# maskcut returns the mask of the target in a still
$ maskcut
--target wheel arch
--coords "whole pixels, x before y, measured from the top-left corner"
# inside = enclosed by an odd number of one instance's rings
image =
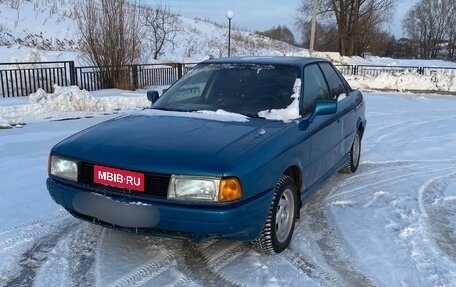
[[[289,166],[283,173],[283,175],[286,175],[292,178],[294,181],[298,191],[298,194],[301,189],[303,183],[301,170],[300,169],[297,165],[291,165],[293,166]]]
[[[298,212],[297,217],[299,218],[300,213],[299,212],[302,206],[301,192],[304,183],[301,169],[296,165],[291,165],[284,171],[282,175],[285,175],[291,177],[295,184],[297,189],[298,205]]]
[[[358,120],[357,128],[357,132],[361,133],[360,134],[361,139],[362,139],[365,129],[365,124],[360,117]]]

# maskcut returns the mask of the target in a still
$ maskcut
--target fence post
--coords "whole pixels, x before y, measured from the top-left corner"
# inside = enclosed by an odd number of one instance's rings
[[[182,63],[178,63],[177,65],[178,75],[178,79],[182,78],[183,74],[183,65]]]
[[[132,84],[134,89],[136,89],[140,88],[139,84],[138,71],[138,65],[133,65],[131,66],[132,78]]]
[[[358,66],[354,65],[352,67],[352,74],[354,75],[358,75]]]
[[[78,85],[77,82],[76,72],[75,65],[74,61],[69,61],[69,72],[70,82],[70,86],[73,86]]]

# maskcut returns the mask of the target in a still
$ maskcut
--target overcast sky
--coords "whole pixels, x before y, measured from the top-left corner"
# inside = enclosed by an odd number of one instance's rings
[[[196,0],[166,0],[168,1],[142,0],[151,5],[158,3],[167,3],[173,11],[180,11],[181,15],[192,18],[197,17],[205,19],[207,18],[220,23],[229,21],[225,17],[225,12],[230,9],[234,12],[233,24],[238,27],[247,29],[252,31],[261,30],[266,30],[278,25],[286,25],[296,33],[294,25],[297,13],[296,11],[300,0]],[[411,6],[419,0],[399,0],[393,22],[388,29],[398,38],[402,36],[401,21],[404,16]]]

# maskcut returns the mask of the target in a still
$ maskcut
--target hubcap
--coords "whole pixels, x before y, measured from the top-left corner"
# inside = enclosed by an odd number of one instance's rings
[[[275,224],[275,228],[278,241],[282,243],[286,240],[291,230],[293,222],[295,209],[294,208],[295,204],[294,200],[293,193],[290,189],[286,189],[280,197],[277,209]]]

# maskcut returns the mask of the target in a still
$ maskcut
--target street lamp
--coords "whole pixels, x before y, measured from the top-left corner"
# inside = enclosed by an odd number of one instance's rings
[[[229,22],[229,26],[228,43],[228,57],[230,57],[230,49],[231,33],[231,20],[234,16],[234,12],[232,10],[228,10],[225,15]]]

